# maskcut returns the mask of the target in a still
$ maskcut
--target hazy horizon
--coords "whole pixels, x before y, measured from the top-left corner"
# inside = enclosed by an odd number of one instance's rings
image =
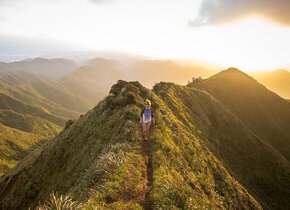
[[[262,0],[248,1],[238,1],[232,2],[220,0],[214,2],[207,0],[192,1],[188,0],[182,2],[175,0],[170,2],[162,0],[157,1],[127,0],[122,1],[116,0],[71,0],[38,1],[34,0],[15,0],[11,1],[1,0],[0,5],[0,58],[10,58],[41,57],[50,53],[72,52],[90,52],[99,51],[122,52],[160,59],[173,59],[192,60],[207,63],[226,68],[233,66],[248,72],[253,71],[270,71],[281,68],[289,69],[290,45],[288,41],[290,34],[290,23],[288,15],[282,12],[289,8],[290,4],[282,0],[264,4]]]

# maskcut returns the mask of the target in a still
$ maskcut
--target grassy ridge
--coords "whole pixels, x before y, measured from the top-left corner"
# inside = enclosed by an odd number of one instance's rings
[[[290,194],[289,189],[290,183],[287,179],[290,174],[290,164],[283,156],[269,145],[266,140],[261,139],[250,129],[222,103],[208,93],[199,89],[167,83],[162,83],[154,88],[155,92],[162,97],[163,101],[170,107],[174,114],[181,122],[185,124],[187,129],[195,130],[208,147],[223,163],[231,173],[241,183],[260,201],[264,208],[273,209],[285,208],[289,207],[288,198]]]
[[[232,177],[228,173],[221,162],[216,159],[206,147],[200,136],[204,135],[195,125],[183,123],[178,114],[186,114],[181,106],[179,112],[175,112],[167,102],[177,103],[170,98],[161,99],[157,100],[160,110],[157,120],[158,124],[153,135],[154,146],[153,155],[153,166],[154,170],[155,184],[151,195],[153,199],[156,209],[196,209],[200,208],[205,209],[260,209],[259,205],[237,181]],[[169,85],[164,83],[163,85]]]
[[[289,103],[274,93],[268,90],[262,85],[258,83],[253,79],[244,73],[236,69],[228,69],[210,78],[203,81],[197,85],[200,88],[205,90],[210,93],[222,103],[244,123],[249,128],[261,139],[273,147],[289,161],[290,161],[290,132],[289,128],[290,122],[290,108]]]
[[[246,75],[234,69],[230,69],[205,80],[196,80],[186,86],[162,82],[155,85],[151,91],[143,87],[140,83],[120,81],[111,88],[110,94],[95,107],[77,120],[69,122],[54,141],[36,150],[0,179],[0,206],[5,209],[34,208],[50,199],[51,205],[59,205],[64,198],[81,205],[83,209],[262,209],[289,209],[290,167],[288,157],[289,135],[288,131],[290,108],[289,103],[268,90]],[[145,98],[151,99],[155,111],[156,123],[149,142],[144,143],[138,139],[138,124],[140,112]]]
[[[215,158],[200,138],[201,132],[198,128],[192,129],[183,123],[160,97],[142,86],[137,82],[129,82],[120,81],[110,90],[110,95],[93,109],[63,130],[54,141],[29,156],[15,168],[0,179],[0,205],[4,208],[14,209],[35,206],[48,199],[53,190],[65,195],[70,194],[73,200],[82,203],[83,209],[139,209],[148,208],[147,204],[156,209],[178,209],[205,208],[234,209],[238,208],[253,209],[262,209],[256,200],[227,172],[222,163]],[[142,107],[144,98],[149,98],[153,101],[158,124],[155,128],[150,140],[151,148],[145,152],[146,146],[137,138],[139,114]],[[150,179],[148,170],[152,171],[153,179]],[[152,167],[149,163],[150,158],[152,162]]]

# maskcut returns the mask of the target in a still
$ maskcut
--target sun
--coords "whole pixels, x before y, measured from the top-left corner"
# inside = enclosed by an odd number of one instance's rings
[[[289,64],[289,52],[286,48],[290,49],[289,41],[290,33],[290,28],[282,26],[260,17],[252,17],[250,18],[244,19],[230,25],[210,28],[208,29],[208,33],[212,33],[215,37],[213,42],[211,42],[212,51],[208,46],[208,52],[213,52],[208,54],[208,60],[227,67],[233,66],[248,72],[259,71],[269,71]]]

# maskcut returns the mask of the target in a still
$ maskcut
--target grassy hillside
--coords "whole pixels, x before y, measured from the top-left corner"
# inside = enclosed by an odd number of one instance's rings
[[[53,137],[60,131],[62,127],[53,123],[52,122],[39,117],[35,117],[30,115],[18,113],[10,110],[1,110],[0,108],[0,123],[1,123],[9,127],[13,128],[30,133],[37,134],[49,138]]]
[[[258,199],[265,209],[285,209],[289,208],[290,182],[288,178],[290,174],[290,165],[288,160],[280,153],[268,144],[267,141],[258,136],[254,129],[246,126],[242,120],[237,117],[231,110],[216,98],[207,92],[193,87],[187,87],[164,83],[154,87],[154,91],[165,101],[177,118],[184,123],[189,130],[195,130],[208,147],[224,164],[230,173]],[[287,140],[283,143],[287,146]],[[281,124],[281,128],[286,125]],[[241,109],[245,107],[240,106]]]
[[[29,152],[28,150],[41,144],[46,141],[44,137],[39,135],[32,134],[20,131],[19,130],[8,127],[0,123],[0,176],[2,175],[11,168],[19,161],[23,159]]]
[[[273,72],[264,72],[252,74],[252,75],[256,80],[264,85],[269,89],[273,91],[282,97],[288,99],[290,99],[290,72],[285,70],[277,70]]]
[[[53,138],[61,129],[64,126],[67,119],[74,119],[91,108],[100,98],[98,95],[101,90],[91,91],[87,88],[85,92],[92,92],[89,98],[87,94],[78,94],[76,90],[87,87],[94,88],[89,86],[84,86],[87,80],[78,80],[73,89],[63,81],[59,80],[52,80],[47,78],[57,79],[71,72],[76,66],[73,62],[62,59],[32,59],[23,61],[6,64],[1,64],[0,79],[0,123],[11,128],[19,133],[22,131],[32,134],[36,134],[48,138]],[[10,168],[25,156],[23,154],[16,159],[12,153],[10,159],[14,160],[8,164]],[[22,142],[29,141],[25,135],[20,135],[18,139],[10,135],[9,137],[11,142],[18,141],[22,138]],[[0,157],[0,161],[7,162],[8,157]],[[0,147],[0,153],[6,150],[4,147]],[[0,135],[5,135],[5,132]],[[4,169],[0,172],[3,173]]]
[[[42,109],[34,106],[28,105],[5,94],[0,92],[0,123],[1,127],[0,132],[0,139],[1,143],[0,148],[0,173],[1,175],[6,172],[9,168],[13,167],[16,163],[24,158],[28,153],[28,148],[36,144],[41,142],[42,139],[54,137],[61,129],[65,122],[64,120],[54,116]]]
[[[64,120],[59,118],[52,115],[48,112],[46,112],[46,110],[36,107],[26,104],[3,93],[0,92],[0,109],[9,110],[23,114],[27,114],[33,116],[42,118],[50,121],[58,125],[62,125],[64,124]]]
[[[35,91],[41,98],[44,98],[54,103],[59,105],[65,109],[68,110],[72,110],[76,112],[82,113],[88,111],[89,108],[91,108],[92,104],[90,104],[89,100],[84,97],[80,95],[78,95],[71,90],[66,87],[62,82],[56,82],[52,81],[48,82],[44,81],[38,81],[30,84],[31,89]],[[80,88],[82,87],[79,83],[76,88]]]
[[[160,97],[140,85],[140,83],[119,81],[110,91],[110,95],[93,109],[63,130],[55,140],[41,149],[37,150],[0,179],[0,204],[2,208],[11,209],[33,207],[49,199],[49,195],[54,191],[64,195],[70,195],[72,199],[82,204],[82,209],[262,209],[258,203],[227,171],[221,162],[208,150],[201,137],[203,132],[194,126],[188,127]],[[142,142],[137,138],[139,114],[143,104],[144,98],[150,98],[154,105],[157,123],[149,142]]]
[[[272,92],[268,90],[263,86],[247,75],[236,69],[229,69],[201,82],[198,86],[199,87],[206,90],[214,96],[221,102],[261,139],[276,149],[289,161],[290,159],[290,132],[289,128],[290,124],[290,108],[289,103]]]
[[[0,78],[0,123],[11,128],[18,129],[17,133],[22,131],[35,134],[48,138],[53,138],[61,129],[64,126],[67,119],[74,119],[88,110],[100,99],[98,90],[94,92],[90,96],[78,94],[75,90],[82,89],[85,81],[79,80],[80,82],[75,84],[74,90],[60,80],[54,80],[48,79],[48,77],[57,79],[71,72],[75,65],[70,61],[58,59],[49,60],[47,59],[33,59],[20,62],[10,63],[5,65],[1,65]],[[9,166],[10,167],[21,159],[19,158],[15,159],[11,156],[12,161]],[[20,137],[15,139],[12,135],[9,140],[12,142],[19,140]],[[0,157],[0,161],[7,162],[5,157]],[[24,141],[28,141],[27,137],[22,135]],[[4,147],[0,147],[0,152],[5,149]],[[90,88],[85,90],[90,93]],[[41,73],[45,74],[46,76],[42,75]],[[1,173],[5,171],[4,168]],[[24,155],[18,157],[24,157]]]
[[[68,98],[72,100],[80,101],[80,99],[72,96],[68,96],[68,93],[64,92],[63,88],[56,89],[52,84],[52,82],[48,83],[44,81],[39,81],[32,84],[28,84],[16,85],[6,87],[1,90],[3,92],[7,95],[32,106],[36,107],[40,107],[50,113],[58,117],[58,118],[67,119],[75,118],[81,114],[81,113],[74,110],[70,110],[64,107],[60,104],[45,97],[48,94],[54,91],[56,95],[60,96],[64,95],[63,99],[64,98]],[[41,91],[45,93],[45,96],[41,95]],[[82,108],[84,103],[82,101],[80,106]],[[63,100],[60,99],[60,101],[65,101]],[[47,90],[44,89],[47,88]],[[86,108],[89,109],[89,107]]]

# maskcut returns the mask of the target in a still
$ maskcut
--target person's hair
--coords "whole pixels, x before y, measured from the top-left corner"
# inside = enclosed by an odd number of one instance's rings
[[[148,99],[146,99],[145,102],[145,104],[151,106],[151,101]]]

